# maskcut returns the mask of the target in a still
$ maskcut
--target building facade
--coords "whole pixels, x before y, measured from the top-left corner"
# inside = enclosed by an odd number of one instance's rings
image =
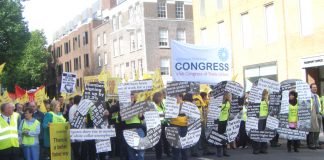
[[[195,43],[205,45],[222,45],[229,46],[233,55],[233,73],[238,75],[237,81],[244,85],[248,90],[255,81],[260,77],[266,77],[280,82],[287,79],[301,79],[311,83],[315,82],[322,88],[324,88],[324,46],[321,45],[324,41],[322,34],[324,30],[324,21],[322,17],[324,8],[324,1],[316,0],[293,0],[289,1],[275,0],[260,0],[256,1],[246,0],[193,0],[193,7],[195,38]]]
[[[103,23],[99,26],[93,29],[93,48],[95,55],[96,71],[97,75],[103,68],[110,71],[112,75],[123,79],[134,80],[136,74],[141,78],[146,73],[154,72],[156,69],[160,69],[164,78],[169,79],[171,75],[171,55],[170,44],[172,40],[177,40],[193,44],[194,40],[192,14],[192,2],[187,0],[182,1],[168,0],[126,0],[118,3],[116,7],[102,11],[102,15]]]

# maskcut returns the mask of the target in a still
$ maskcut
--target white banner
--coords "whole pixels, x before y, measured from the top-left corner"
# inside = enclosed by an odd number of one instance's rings
[[[75,90],[76,78],[76,74],[71,73],[67,72],[63,72],[62,76],[61,85],[60,92],[63,93],[73,93]]]
[[[222,47],[216,48],[218,47],[206,47],[180,43],[173,40],[171,45],[172,55],[172,76],[174,81],[192,81],[204,83],[217,83],[223,81],[230,80],[232,76],[232,57],[231,52],[229,48]]]

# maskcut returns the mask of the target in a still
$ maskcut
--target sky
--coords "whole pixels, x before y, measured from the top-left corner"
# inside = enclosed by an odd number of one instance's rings
[[[68,22],[73,19],[78,15],[82,13],[85,9],[90,7],[97,0],[29,0],[22,3],[24,7],[23,15],[25,18],[25,20],[28,24],[29,30],[32,31],[38,29],[44,31],[47,38],[48,44],[52,43],[54,33],[62,27]]]

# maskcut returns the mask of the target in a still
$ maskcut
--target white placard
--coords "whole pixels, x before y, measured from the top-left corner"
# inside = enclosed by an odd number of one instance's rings
[[[225,91],[232,93],[234,95],[241,97],[243,94],[244,90],[242,86],[240,86],[240,84],[233,81],[227,81],[226,88],[225,86]]]
[[[77,110],[82,116],[85,116],[87,114],[90,107],[94,106],[94,104],[91,100],[85,99],[83,99],[79,104]]]
[[[220,115],[221,109],[221,107],[220,107],[222,104],[223,97],[221,96],[219,97],[216,98],[216,99],[212,97],[210,100],[209,107],[209,111],[207,115],[208,118],[211,119],[218,119]]]
[[[189,131],[185,137],[180,137],[180,141],[182,148],[187,148],[192,145],[197,143],[199,141],[201,133],[201,128],[198,129]]]
[[[226,132],[228,137],[228,141],[231,142],[235,140],[239,132],[240,127],[241,119],[238,119],[237,117],[235,118],[234,119],[230,121],[229,120],[226,128]]]
[[[248,132],[252,129],[254,129],[258,130],[258,120],[259,122],[258,118],[254,117],[248,117],[246,123],[246,132]]]
[[[113,128],[109,129],[70,129],[70,138],[74,140],[78,140],[82,141],[89,140],[106,140],[110,138],[110,137],[114,137],[116,136],[115,129]]]
[[[126,141],[128,145],[129,145],[134,148],[134,147],[138,147],[140,142],[140,137],[137,132],[130,130],[124,130],[123,134]]]
[[[266,128],[268,128],[274,130],[278,128],[279,126],[279,120],[277,118],[270,116],[268,116],[267,119],[266,124]]]
[[[281,103],[280,114],[284,114],[288,113],[289,109],[289,90],[284,90],[286,91],[282,91],[282,98]]]
[[[67,72],[63,72],[62,76],[61,85],[60,92],[63,93],[73,93],[75,90],[76,79],[76,74]]]
[[[279,92],[280,90],[280,86],[279,82],[265,78],[260,78],[258,81],[258,87],[260,87],[264,89],[268,89],[269,91],[269,93],[275,92]]]
[[[309,85],[303,81],[296,81],[296,91],[298,94],[298,100],[301,101],[306,100],[306,101],[311,99],[311,91]]]
[[[183,112],[192,119],[199,119],[200,117],[200,112],[198,108],[195,104],[188,102],[184,102],[182,108]]]
[[[109,139],[108,140],[97,142],[96,143],[96,152],[99,153],[111,151],[111,143]]]
[[[147,111],[144,113],[145,121],[147,129],[148,131],[148,129],[157,127],[161,122],[160,121],[159,113],[156,111]]]
[[[165,118],[176,118],[179,114],[179,105],[177,105],[177,100],[176,98],[167,96],[166,99],[166,105],[165,109],[166,107],[165,111],[166,110],[165,114]]]
[[[249,102],[256,103],[261,103],[263,88],[257,86],[253,86],[251,89],[250,93],[248,97]]]

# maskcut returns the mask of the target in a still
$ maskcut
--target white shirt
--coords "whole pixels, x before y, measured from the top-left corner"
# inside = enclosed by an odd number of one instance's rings
[[[1,114],[1,115],[6,122],[8,122],[8,118],[10,123],[10,117],[4,116],[6,115]]]
[[[75,114],[77,110],[77,105],[74,104],[70,109],[69,112],[69,122],[71,123],[73,120],[75,116]]]

